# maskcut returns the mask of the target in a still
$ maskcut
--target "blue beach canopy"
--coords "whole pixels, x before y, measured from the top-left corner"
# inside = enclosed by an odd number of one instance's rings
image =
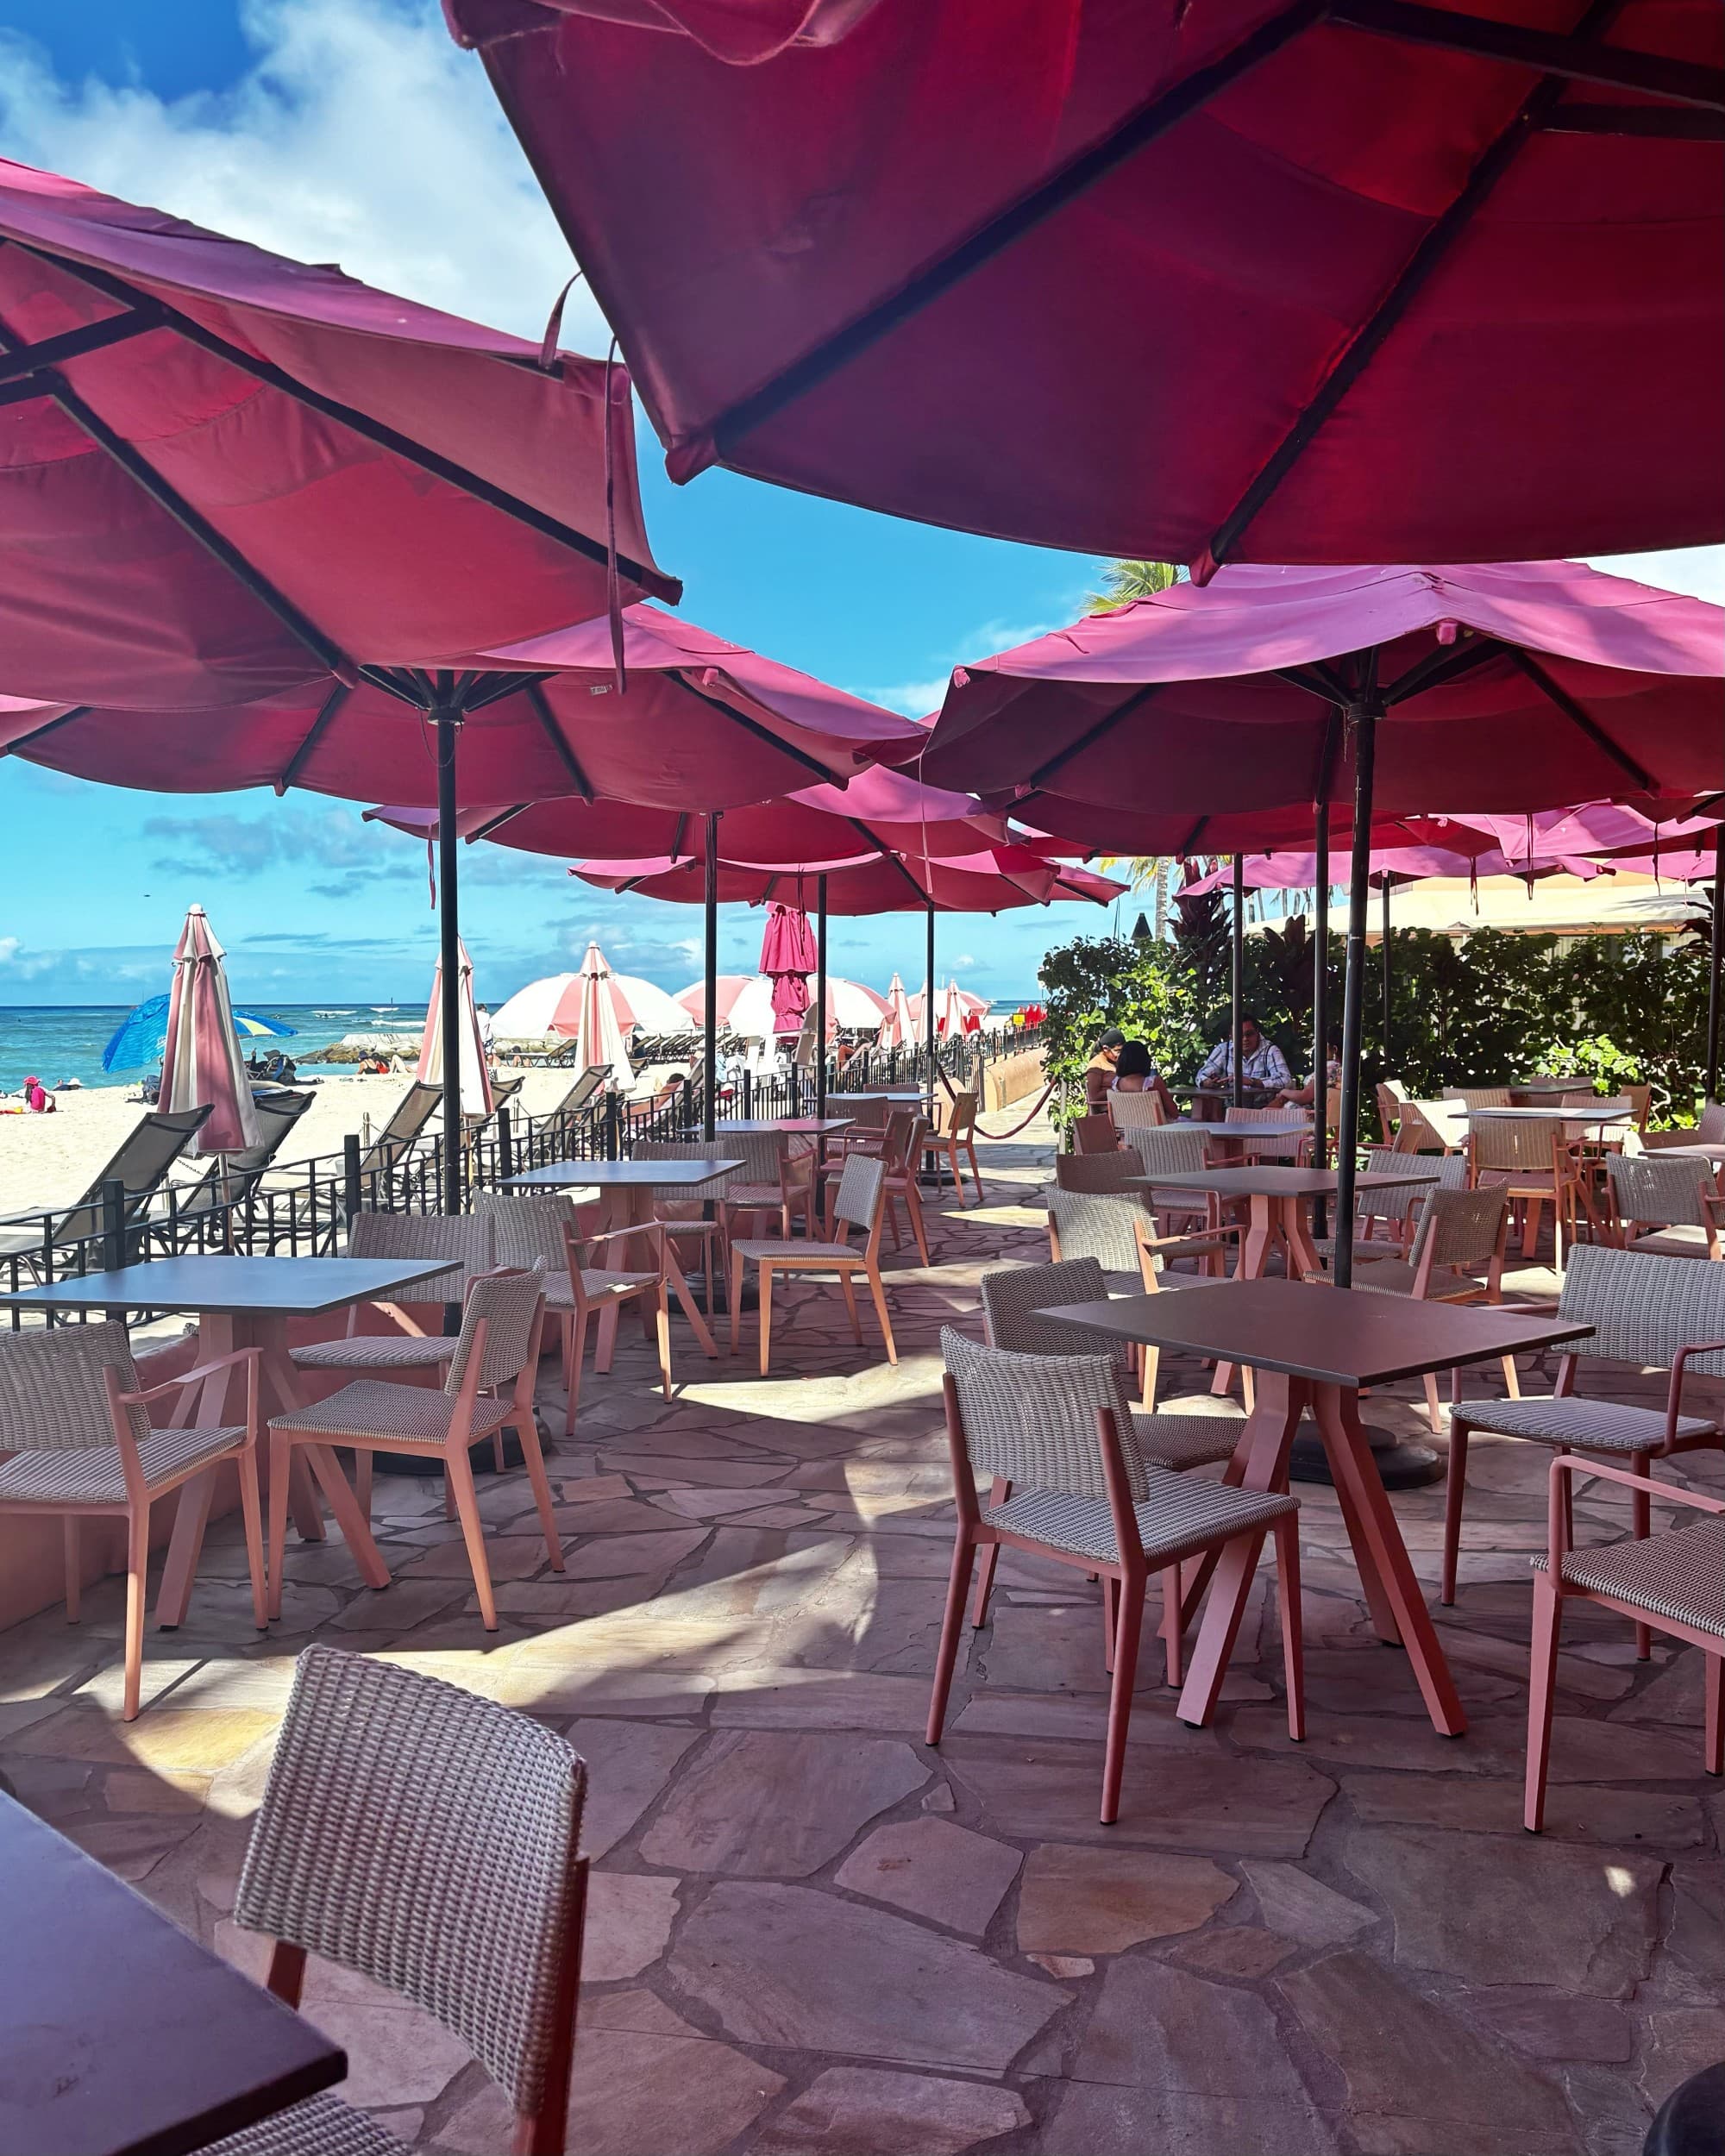
[[[140,1004],[125,1018],[107,1044],[102,1058],[104,1070],[141,1069],[160,1061],[164,1054],[170,997],[163,993]],[[236,1035],[242,1038],[292,1037],[297,1031],[276,1018],[236,1006],[232,1012]]]

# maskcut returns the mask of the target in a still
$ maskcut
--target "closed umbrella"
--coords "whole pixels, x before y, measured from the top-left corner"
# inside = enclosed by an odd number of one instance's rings
[[[878,1044],[883,1050],[909,1047],[915,1038],[915,1023],[909,1000],[898,972],[894,973],[888,993],[888,1010],[879,1031]]]
[[[590,942],[577,977],[579,1000],[573,1037],[576,1044],[575,1061],[583,1069],[609,1069],[618,1081],[626,1081],[630,1069],[610,969],[597,943]]]
[[[223,965],[224,954],[200,905],[191,906],[173,958],[174,973],[167,1008],[160,1105],[166,1112],[181,1112],[208,1105],[211,1110],[194,1138],[194,1150],[208,1154],[236,1151],[258,1144],[260,1134],[248,1075],[235,1031]]]
[[[807,976],[818,968],[819,957],[806,912],[776,900],[768,906],[760,960],[761,971],[770,979],[774,1034],[800,1034],[810,1004]]]
[[[490,1074],[479,1028],[474,994],[472,962],[463,941],[458,943],[458,996],[460,1105],[462,1115],[482,1118],[491,1114],[494,1103]],[[441,960],[434,979],[416,1075],[421,1083],[441,1086],[444,1083],[444,997]]]
[[[1725,538],[1722,374],[1721,12],[1703,0],[1408,4],[1406,0],[1211,0],[1135,5],[1080,0],[445,0],[457,36],[480,51],[497,95],[625,353],[675,479],[713,464],[911,518],[1079,551],[1192,562],[1469,561],[1672,547]]]

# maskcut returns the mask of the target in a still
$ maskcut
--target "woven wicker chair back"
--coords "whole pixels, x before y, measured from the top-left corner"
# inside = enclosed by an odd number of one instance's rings
[[[1145,1171],[1143,1156],[1136,1146],[1124,1146],[1102,1153],[1056,1155],[1054,1164],[1056,1189],[1085,1193],[1108,1193],[1132,1194],[1128,1188],[1129,1178],[1142,1176]]]
[[[1134,1444],[1132,1410],[1122,1363],[1107,1354],[1038,1356],[988,1348],[947,1327],[940,1337],[945,1365],[955,1382],[968,1452],[973,1463],[1021,1489],[1053,1490],[1092,1499],[1107,1499],[1108,1493],[1095,1417],[1098,1408],[1113,1409],[1131,1495],[1138,1502],[1148,1494],[1145,1473]]]
[[[1487,1118],[1470,1123],[1473,1159],[1477,1169],[1549,1177],[1553,1172],[1555,1134],[1561,1133],[1563,1125],[1543,1120]]]
[[[60,1451],[114,1446],[116,1441],[104,1372],[110,1367],[118,1372],[122,1391],[137,1390],[137,1376],[125,1328],[116,1321],[106,1320],[84,1325],[0,1333],[0,1451]],[[151,1430],[147,1413],[141,1405],[126,1408],[133,1437],[141,1444]]]
[[[834,1218],[872,1231],[881,1201],[888,1164],[883,1158],[853,1153],[846,1159],[833,1203]]]
[[[1442,1091],[1441,1099],[1462,1103],[1469,1110],[1484,1107],[1506,1107],[1511,1105],[1511,1091],[1507,1086],[1465,1087],[1445,1087]]]
[[[1047,1192],[1047,1204],[1063,1260],[1092,1260],[1107,1273],[1138,1275],[1140,1266],[1137,1230],[1155,1225],[1137,1193],[1070,1191],[1054,1188]]]
[[[235,1921],[373,1978],[422,2006],[465,2043],[521,2113],[537,2109],[556,2038],[557,1977],[577,1907],[577,1852],[586,1778],[583,1762],[561,1738],[528,1717],[432,1677],[316,1644],[301,1653],[263,1799],[239,1877]]]
[[[1158,1127],[1164,1122],[1164,1116],[1160,1095],[1153,1091],[1121,1091],[1117,1089],[1110,1092],[1107,1097],[1108,1113],[1116,1128],[1124,1132],[1134,1132],[1146,1127]]]
[[[402,1299],[407,1300],[461,1300],[470,1281],[491,1269],[493,1261],[492,1225],[487,1218],[408,1213],[361,1212],[355,1214],[348,1228],[348,1256],[356,1258],[407,1261],[448,1258],[452,1274],[415,1285]]]
[[[1105,1300],[1107,1294],[1104,1265],[1088,1254],[1056,1262],[993,1268],[981,1275],[980,1287],[987,1341],[990,1347],[1014,1353],[1049,1356],[1109,1353],[1116,1360],[1124,1360],[1126,1350],[1098,1335],[1087,1335],[1070,1324],[1038,1314],[1044,1310]]]
[[[1575,1351],[1586,1357],[1627,1363],[1640,1368],[1668,1368],[1681,1346],[1725,1338],[1725,1265],[1583,1243],[1570,1252],[1559,1300],[1559,1317],[1593,1325],[1593,1337],[1577,1343]],[[1725,1352],[1694,1357],[1684,1367],[1690,1371],[1725,1376]]]
[[[1414,1195],[1421,1208],[1410,1257],[1416,1265],[1429,1250],[1433,1267],[1465,1267],[1487,1263],[1495,1255],[1510,1197],[1507,1186],[1501,1184],[1469,1188],[1438,1188]]]
[[[1206,1138],[1202,1127],[1163,1126],[1142,1129],[1134,1133],[1134,1145],[1141,1158],[1141,1172],[1152,1176],[1168,1174],[1201,1172],[1208,1165]]]
[[[461,1330],[446,1380],[445,1391],[452,1395],[459,1391],[468,1366],[480,1322],[485,1322],[486,1336],[479,1381],[481,1390],[512,1384],[526,1363],[532,1344],[534,1323],[549,1268],[537,1259],[530,1269],[521,1271],[498,1271],[481,1275],[472,1282],[463,1314]]]
[[[1712,1165],[1709,1160],[1662,1157],[1658,1153],[1632,1156],[1612,1153],[1604,1157],[1618,1219],[1664,1225],[1706,1225],[1709,1219],[1701,1198],[1715,1186]]]
[[[974,1091],[961,1090],[946,1098],[944,1111],[939,1109],[940,1096],[937,1096],[937,1106],[939,1112],[938,1128],[943,1135],[953,1138],[963,1137],[975,1127],[977,1111],[977,1097]]]
[[[561,1275],[568,1269],[564,1230],[576,1228],[576,1211],[571,1198],[560,1194],[524,1196],[488,1192],[478,1194],[475,1210],[478,1218],[490,1225],[494,1263],[524,1271],[542,1261],[549,1275]]]

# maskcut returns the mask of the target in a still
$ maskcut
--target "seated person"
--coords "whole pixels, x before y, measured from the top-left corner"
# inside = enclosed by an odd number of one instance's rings
[[[1171,1122],[1177,1113],[1167,1086],[1155,1067],[1146,1045],[1138,1041],[1126,1041],[1118,1051],[1113,1088],[1114,1092],[1151,1092],[1159,1098],[1164,1119]]]
[[[1244,1089],[1264,1094],[1291,1085],[1291,1074],[1279,1048],[1264,1039],[1256,1016],[1247,1013],[1241,1018],[1242,1081]],[[1232,1039],[1225,1039],[1215,1046],[1199,1072],[1197,1082],[1201,1087],[1224,1089],[1231,1086],[1233,1075],[1233,1050]]]
[[[1314,1075],[1299,1087],[1284,1087],[1276,1093],[1271,1105],[1310,1107],[1315,1105],[1317,1081]],[[1333,1040],[1327,1045],[1324,1082],[1327,1092],[1339,1085],[1341,1075],[1339,1044]]]
[[[1101,1034],[1084,1075],[1087,1111],[1091,1113],[1106,1113],[1107,1095],[1113,1086],[1120,1053],[1125,1044],[1125,1035],[1117,1028],[1109,1028]]]

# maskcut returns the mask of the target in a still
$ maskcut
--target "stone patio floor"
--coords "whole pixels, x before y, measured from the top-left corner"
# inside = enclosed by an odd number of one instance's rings
[[[376,1522],[396,1583],[383,1595],[360,1587],[340,1542],[290,1547],[284,1618],[264,1639],[254,1633],[233,1523],[216,1529],[186,1627],[147,1639],[144,1715],[120,1723],[117,1582],[87,1594],[80,1627],[53,1610],[0,1636],[0,1765],[22,1798],[216,1948],[255,1971],[261,1952],[229,1920],[235,1875],[298,1650],[313,1637],[400,1660],[533,1713],[569,1735],[592,1770],[586,1842],[594,1866],[568,2147],[586,2156],[942,2156],[962,2150],[1132,2156],[1632,2156],[1663,2094],[1724,2051],[1725,1800],[1701,1771],[1699,1656],[1661,1647],[1638,1666],[1627,1628],[1599,1612],[1567,1613],[1548,1832],[1520,1830],[1531,1551],[1544,1545],[1544,1452],[1475,1439],[1460,1599],[1440,1628],[1473,1727],[1460,1741],[1432,1732],[1401,1655],[1373,1639],[1330,1494],[1302,1489],[1310,1734],[1288,1743],[1267,1567],[1213,1729],[1186,1729],[1145,1655],[1120,1823],[1096,1823],[1105,1694],[1096,1589],[1076,1572],[1005,1556],[989,1625],[967,1636],[944,1745],[920,1743],[951,1540],[937,1336],[947,1322],[977,1332],[980,1271],[1047,1253],[1036,1200],[1050,1155],[1037,1134],[984,1150],[988,1203],[934,1219],[936,1268],[892,1261],[888,1282],[903,1359],[895,1372],[851,1344],[833,1290],[794,1289],[775,1324],[776,1375],[760,1382],[751,1356],[706,1364],[676,1326],[677,1397],[664,1404],[630,1328],[612,1377],[586,1381],[579,1436],[552,1455],[568,1570],[550,1573],[520,1473],[481,1486],[503,1630],[480,1629],[461,1546],[435,1484],[379,1476]],[[411,2144],[488,2156],[509,2147],[505,2108],[479,2067],[426,2016],[341,1971],[314,1966],[306,2008],[352,2054],[347,2093]],[[1442,1487],[1396,1500],[1415,1565],[1435,1596]],[[1599,1487],[1577,1506],[1579,1536],[1622,1532],[1625,1509]],[[1417,1435],[1423,1420],[1407,1386],[1372,1401],[1370,1420]],[[1164,1357],[1163,1403],[1205,1390],[1198,1366]],[[548,1423],[561,1427],[561,1375],[548,1363],[541,1396]]]

